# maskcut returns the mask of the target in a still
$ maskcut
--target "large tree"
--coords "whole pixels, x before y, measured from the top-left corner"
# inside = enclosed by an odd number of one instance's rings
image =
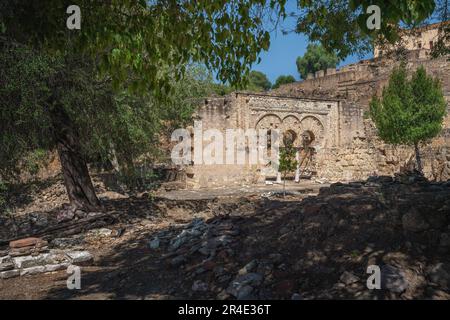
[[[298,71],[302,79],[306,79],[308,73],[314,73],[320,70],[324,70],[328,68],[335,68],[339,60],[334,53],[330,53],[325,50],[322,45],[318,44],[308,44],[306,53],[302,56],[297,58],[296,63]]]
[[[102,92],[96,90],[94,83],[95,76],[89,62],[85,60],[58,54],[51,56],[34,51],[22,45],[2,41],[0,45],[1,49],[0,77],[1,133],[1,165],[4,176],[8,173],[20,167],[22,158],[37,148],[56,148],[59,154],[66,186],[69,198],[75,205],[91,209],[99,205],[89,176],[80,141],[82,137],[81,132],[77,126],[78,119],[87,114],[92,114],[95,108],[99,109],[108,102]]]
[[[201,98],[212,94],[217,90],[211,76],[202,65],[189,65],[184,79],[171,84],[173,88],[171,95],[167,99],[159,100],[150,94],[140,95],[133,95],[126,91],[112,92],[111,83],[99,79],[88,60],[52,57],[33,51],[27,47],[15,45],[8,46],[4,45],[0,54],[0,101],[0,150],[0,177],[13,179],[17,174],[28,172],[35,169],[36,158],[45,150],[61,148],[52,118],[54,107],[46,105],[52,94],[56,94],[62,97],[62,107],[70,121],[77,130],[77,144],[79,148],[76,153],[81,161],[102,164],[116,163],[121,177],[132,187],[141,180],[134,170],[135,159],[150,160],[160,155],[159,140],[162,136],[170,136],[170,131],[176,127],[184,125],[190,118],[195,107]],[[64,80],[67,84],[64,88],[61,83],[55,88],[50,86],[52,76],[62,69],[69,69]],[[68,196],[72,199],[74,193],[85,191],[68,188]],[[80,170],[76,167],[69,170]]]
[[[442,89],[439,80],[428,76],[424,68],[420,67],[415,71],[409,80],[404,64],[398,68],[394,69],[390,77],[389,84],[383,90],[381,99],[375,96],[370,103],[370,108],[371,116],[377,128],[380,138],[386,142],[397,145],[410,145],[414,146],[418,172],[422,172],[422,166],[419,147],[419,144],[434,137],[442,131],[443,118],[446,112],[447,103],[443,95]]]
[[[267,12],[282,14],[284,1],[219,1],[215,0],[189,1],[124,1],[120,0],[102,1],[79,0],[77,4],[81,10],[81,29],[70,30],[66,28],[67,10],[71,2],[63,0],[52,0],[32,1],[13,0],[0,3],[0,29],[3,49],[18,44],[24,45],[31,50],[31,60],[37,60],[34,74],[43,72],[45,80],[41,87],[26,91],[33,87],[17,84],[27,92],[7,92],[12,100],[21,105],[25,96],[32,100],[38,97],[39,101],[32,101],[16,120],[20,124],[24,123],[22,117],[34,117],[29,123],[36,135],[25,139],[24,143],[38,143],[50,132],[57,148],[61,162],[65,185],[72,203],[77,206],[89,208],[98,207],[99,203],[93,188],[80,142],[82,128],[77,120],[88,114],[86,105],[92,106],[96,105],[95,82],[110,82],[116,91],[126,90],[135,94],[149,92],[157,99],[165,100],[173,91],[173,83],[183,77],[188,63],[199,62],[216,71],[217,77],[221,80],[237,86],[244,84],[251,64],[257,60],[258,52],[269,47],[269,34],[263,27],[263,20]],[[83,82],[86,78],[78,75],[85,72],[90,74],[90,78],[94,80],[93,86],[84,86]],[[15,140],[15,124],[7,127],[10,143]],[[4,82],[8,88],[13,89],[9,79],[5,77]],[[48,63],[40,65],[41,59],[49,59]],[[19,75],[17,82],[28,82]],[[37,102],[43,108],[33,108]],[[80,99],[79,104],[73,103],[73,99]],[[92,99],[85,99],[92,93]]]

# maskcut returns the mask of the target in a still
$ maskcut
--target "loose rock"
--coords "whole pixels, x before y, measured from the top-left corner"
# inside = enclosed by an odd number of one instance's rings
[[[347,271],[346,271],[341,275],[340,280],[341,282],[347,285],[349,285],[357,282],[360,280],[359,277],[358,277],[352,273]]]
[[[72,264],[79,265],[88,265],[93,262],[93,256],[87,251],[72,251],[72,252],[65,253],[69,258]]]
[[[195,280],[192,286],[192,290],[195,291],[199,291],[204,292],[208,290],[208,285],[200,280]]]
[[[384,265],[381,269],[381,285],[383,289],[387,289],[392,292],[397,293],[401,293],[405,291],[409,286],[405,276],[404,272],[390,265]]]

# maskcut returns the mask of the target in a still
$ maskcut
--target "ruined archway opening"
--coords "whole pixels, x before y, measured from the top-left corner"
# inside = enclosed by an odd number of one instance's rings
[[[297,135],[293,130],[289,129],[290,130],[286,130],[283,134],[283,143],[285,146],[290,145],[295,145],[297,139]]]
[[[298,167],[298,171],[296,179],[298,181],[301,179],[311,179],[312,176],[316,174],[315,169],[315,163],[314,159],[315,151],[316,136],[313,132],[309,130],[305,130],[301,135],[301,140],[299,150],[298,159],[299,162]]]
[[[310,148],[315,140],[316,138],[313,132],[308,130],[307,130],[302,133],[302,147],[306,148]]]
[[[270,128],[266,133],[266,137],[267,149],[270,150],[272,145],[272,131]]]

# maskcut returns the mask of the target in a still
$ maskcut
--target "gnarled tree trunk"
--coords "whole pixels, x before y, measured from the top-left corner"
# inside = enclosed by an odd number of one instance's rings
[[[52,121],[58,154],[60,159],[64,181],[70,202],[77,207],[90,211],[98,211],[101,205],[97,197],[90,177],[85,159],[81,156],[81,148],[77,131],[74,127],[72,121],[63,108],[58,106],[51,111]]]
[[[415,154],[417,167],[417,171],[423,174],[423,168],[421,159],[420,154],[419,146],[418,143],[415,143],[414,146],[415,150]]]

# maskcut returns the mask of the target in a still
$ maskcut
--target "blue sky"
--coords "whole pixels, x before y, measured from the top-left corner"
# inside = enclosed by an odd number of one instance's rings
[[[289,30],[293,30],[297,19],[288,17],[278,28],[278,29],[271,33],[271,44],[268,51],[260,53],[261,63],[257,65],[254,65],[252,69],[265,73],[273,84],[279,75],[293,75],[298,81],[300,78],[296,66],[296,58],[304,54],[309,40],[303,35],[291,32],[284,36],[281,31],[282,29]],[[360,59],[356,56],[349,57],[339,64],[340,66],[359,61]],[[289,0],[287,4],[287,13],[291,12],[296,10],[296,1]],[[363,58],[372,58],[371,54]]]

